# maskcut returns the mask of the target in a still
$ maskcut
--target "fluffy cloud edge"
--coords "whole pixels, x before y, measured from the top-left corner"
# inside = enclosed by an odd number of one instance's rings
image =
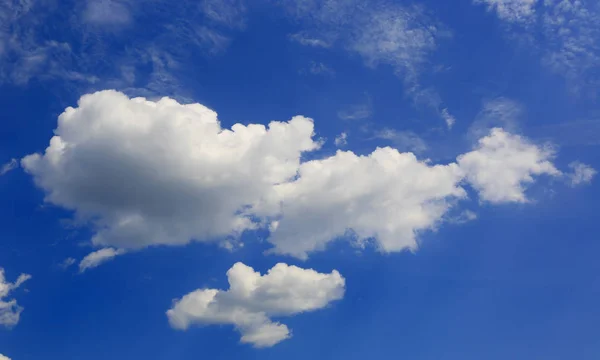
[[[206,289],[198,289],[174,301],[172,308],[166,312],[171,327],[178,330],[185,330],[194,325],[233,325],[241,335],[241,342],[250,344],[257,348],[270,347],[291,337],[290,331],[286,325],[272,320],[273,317],[279,318],[322,309],[331,303],[343,298],[345,290],[345,280],[336,269],[328,274],[281,263],[277,264],[263,275],[239,261],[227,271],[229,286],[228,290]]]

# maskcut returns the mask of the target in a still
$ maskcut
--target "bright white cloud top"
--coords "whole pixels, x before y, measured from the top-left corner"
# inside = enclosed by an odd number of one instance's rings
[[[535,144],[523,137],[495,128],[481,138],[472,151],[458,156],[457,162],[435,165],[410,153],[387,147],[374,150],[371,154],[359,155],[351,151],[338,151],[335,155],[302,163],[301,154],[319,149],[320,142],[314,139],[314,128],[312,119],[297,116],[286,122],[271,122],[269,126],[236,124],[230,130],[221,128],[215,112],[199,104],[182,105],[167,97],[155,102],[140,98],[131,99],[117,91],[103,91],[81,97],[77,108],[68,108],[60,115],[57,130],[44,154],[31,154],[22,160],[22,166],[45,192],[47,202],[73,210],[78,218],[91,221],[97,230],[91,242],[100,247],[109,247],[87,257],[80,266],[83,271],[117,255],[117,249],[138,249],[153,245],[180,245],[195,241],[221,241],[237,239],[243,231],[269,227],[273,252],[306,258],[310,252],[324,249],[330,242],[342,237],[362,244],[372,239],[379,250],[386,252],[416,249],[420,232],[437,229],[467,195],[464,186],[469,184],[478,192],[480,200],[494,203],[527,202],[526,190],[540,176],[558,177],[563,175],[552,163],[554,153],[547,146]],[[588,180],[590,170],[581,169],[576,179]]]
[[[11,360],[10,358],[4,355],[0,354],[0,360]]]
[[[227,271],[229,290],[200,289],[190,293],[177,300],[167,314],[171,326],[176,329],[185,330],[192,325],[233,325],[242,335],[241,342],[251,344],[256,347],[270,347],[290,337],[290,331],[286,325],[273,321],[273,317],[277,318],[323,309],[332,302],[343,298],[345,289],[345,279],[335,270],[328,274],[317,272],[311,269],[304,269],[282,263],[276,265],[263,275],[242,263],[237,263]]]
[[[509,134],[498,128],[494,128],[489,135],[480,139],[477,148],[473,151],[459,156],[457,160],[459,165],[464,172],[468,181],[476,188],[482,200],[494,203],[509,202],[526,202],[525,188],[527,184],[534,182],[534,176],[545,174],[552,176],[557,176],[561,174],[550,161],[555,156],[551,148],[538,146],[530,143],[521,136]]]
[[[15,299],[6,299],[12,291],[20,287],[23,283],[31,278],[31,276],[27,274],[21,274],[17,279],[15,283],[8,282],[5,277],[4,269],[0,267],[0,326],[2,326],[10,328],[18,324],[23,307],[19,306]]]

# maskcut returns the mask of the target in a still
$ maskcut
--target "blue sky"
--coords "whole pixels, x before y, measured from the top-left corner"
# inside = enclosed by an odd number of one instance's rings
[[[597,340],[600,292],[595,199],[600,193],[595,176],[600,164],[600,5],[592,1],[548,0],[423,0],[416,2],[377,0],[213,0],[168,2],[163,0],[0,0],[0,165],[0,359],[254,359],[404,358],[409,359],[599,359],[600,344]]]

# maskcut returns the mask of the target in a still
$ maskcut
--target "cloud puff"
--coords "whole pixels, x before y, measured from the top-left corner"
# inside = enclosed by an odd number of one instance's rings
[[[79,264],[79,271],[83,272],[89,269],[94,268],[105,262],[109,261],[113,259],[117,256],[121,255],[125,253],[125,251],[121,249],[108,248],[104,248],[89,254],[83,258]]]
[[[290,337],[290,332],[286,325],[272,320],[273,317],[277,318],[322,309],[332,302],[343,298],[345,289],[345,279],[335,270],[328,274],[317,272],[311,269],[304,269],[282,263],[277,264],[264,275],[241,263],[236,263],[227,273],[228,281],[230,286],[228,290],[200,289],[192,292],[175,301],[172,308],[166,312],[172,328],[186,330],[192,325],[208,325],[231,324],[242,334],[241,342],[251,344],[256,347],[270,347]]]
[[[275,247],[273,251],[305,259],[309,252],[323,249],[329,242],[346,235],[353,235],[358,243],[375,237],[378,249],[388,252],[417,248],[416,233],[436,226],[451,205],[452,201],[466,196],[465,191],[458,185],[462,178],[460,169],[457,164],[431,166],[418,160],[413,153],[403,153],[389,147],[377,149],[369,155],[359,156],[349,151],[339,151],[332,157],[302,163],[297,180],[276,186],[280,207],[277,211],[282,217],[271,226],[273,230],[269,240]]]
[[[347,140],[348,136],[346,132],[342,132],[342,133],[335,137],[334,142],[337,147],[342,147],[346,145],[347,145]]]
[[[0,354],[0,360],[11,360],[10,358],[4,355]]]
[[[287,122],[271,122],[269,126],[236,124],[229,130],[221,128],[215,112],[199,104],[182,105],[167,97],[155,102],[139,98],[131,99],[115,91],[104,91],[81,97],[77,108],[68,108],[60,116],[57,130],[44,154],[32,154],[22,160],[22,167],[34,177],[36,184],[46,191],[46,201],[75,211],[79,217],[93,221],[98,229],[92,243],[101,246],[113,246],[121,248],[139,248],[154,244],[185,244],[192,240],[205,241],[239,235],[242,231],[256,227],[244,210],[273,190],[273,184],[284,182],[296,174],[302,152],[316,149],[320,145],[312,140],[313,120],[299,116]]]
[[[9,327],[9,328],[17,325],[20,319],[20,315],[23,310],[23,308],[17,304],[15,299],[8,300],[5,299],[11,292],[20,286],[32,277],[27,274],[21,274],[15,283],[10,283],[6,280],[3,268],[0,268],[0,326]]]
[[[534,181],[534,176],[545,174],[552,176],[562,175],[554,166],[551,161],[554,156],[552,149],[548,147],[541,147],[531,143],[522,137],[508,133],[499,128],[494,128],[488,136],[480,139],[475,150],[459,156],[456,161],[465,173],[467,181],[479,192],[479,196],[482,200],[494,203],[513,202],[527,202],[525,194],[526,185]]]
[[[572,169],[572,173],[566,174],[568,179],[571,186],[575,186],[590,183],[595,175],[597,174],[597,171],[588,165],[578,162],[573,162],[568,165]]]
[[[534,13],[535,6],[538,0],[474,0],[475,3],[480,3],[487,4],[490,11],[495,11],[500,19],[513,22],[521,22],[528,21]]]
[[[155,102],[140,98],[131,99],[115,91],[104,91],[81,97],[77,108],[68,108],[60,115],[55,135],[44,153],[26,156],[20,163],[45,193],[47,202],[75,211],[76,220],[86,220],[94,226],[93,245],[109,248],[89,255],[79,266],[85,269],[118,255],[118,249],[138,249],[154,245],[182,245],[194,241],[217,241],[234,243],[242,232],[267,227],[271,233],[268,240],[274,247],[272,251],[306,258],[310,252],[322,249],[339,237],[361,245],[371,241],[380,251],[390,252],[416,248],[419,233],[434,230],[450,218],[449,211],[467,196],[463,186],[470,184],[476,189],[481,201],[496,202],[527,202],[526,189],[540,175],[557,176],[561,174],[552,163],[553,153],[550,148],[533,144],[525,138],[497,128],[481,138],[473,150],[458,157],[456,162],[434,165],[428,159],[420,160],[412,153],[388,147],[375,149],[371,154],[358,155],[350,151],[339,151],[333,156],[301,162],[302,154],[319,148],[320,142],[313,140],[313,121],[299,115],[286,122],[271,122],[269,126],[236,124],[230,129],[221,128],[215,112],[199,104],[182,105],[167,97]]]

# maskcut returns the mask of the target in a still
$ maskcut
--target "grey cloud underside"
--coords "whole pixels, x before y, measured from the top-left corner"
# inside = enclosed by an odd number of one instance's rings
[[[436,229],[450,218],[466,197],[465,185],[473,186],[482,201],[497,203],[528,201],[526,190],[539,176],[564,177],[563,173],[553,166],[553,150],[497,128],[485,134],[471,151],[459,156],[457,162],[436,165],[391,147],[379,148],[367,155],[358,155],[350,151],[338,151],[335,155],[306,162],[301,161],[303,154],[319,149],[321,143],[314,139],[314,125],[311,119],[298,116],[286,122],[271,122],[267,127],[257,124],[235,125],[230,129],[221,128],[215,112],[199,104],[182,105],[168,97],[156,102],[140,98],[132,99],[117,91],[105,91],[83,96],[75,108],[68,108],[60,116],[55,135],[44,153],[28,155],[20,163],[45,193],[48,202],[74,211],[79,221],[87,221],[96,229],[92,241],[96,246],[120,249],[138,249],[154,245],[182,245],[194,241],[236,241],[241,233],[261,228],[269,229],[272,251],[305,259],[310,252],[324,249],[332,241],[342,238],[361,246],[371,241],[382,252],[416,249],[420,232]],[[90,257],[89,265],[114,258],[114,249]]]

